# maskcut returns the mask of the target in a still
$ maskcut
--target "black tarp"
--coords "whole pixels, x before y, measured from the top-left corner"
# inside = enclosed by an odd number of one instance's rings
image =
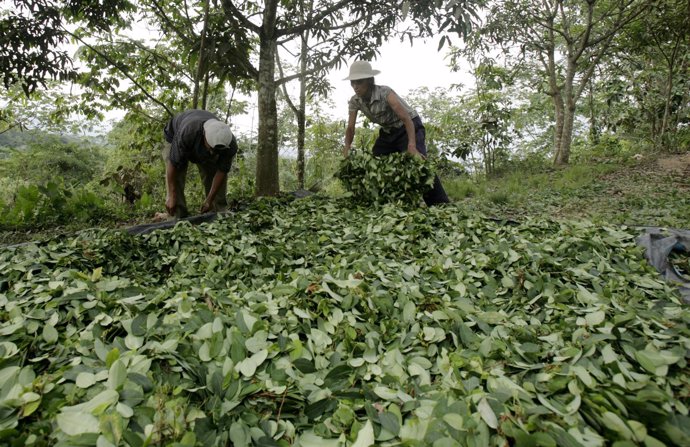
[[[678,285],[681,295],[686,303],[690,304],[690,276],[690,272],[684,272],[678,271],[674,265],[669,260],[673,252],[690,254],[690,230],[670,229],[665,229],[657,227],[648,227],[644,229],[644,234],[637,238],[637,243],[645,249],[645,257],[650,264],[657,269],[668,282]]]
[[[125,229],[128,233],[138,235],[146,234],[156,230],[173,228],[178,222],[185,221],[194,225],[213,221],[220,215],[226,214],[229,212],[223,212],[219,213],[213,212],[197,215],[181,219],[172,219],[154,223],[137,225]]]

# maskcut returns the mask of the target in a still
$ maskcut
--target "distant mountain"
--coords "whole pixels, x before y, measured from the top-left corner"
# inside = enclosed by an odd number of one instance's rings
[[[24,150],[28,145],[44,142],[75,143],[85,143],[97,145],[102,145],[102,137],[61,134],[51,133],[39,130],[21,130],[11,129],[0,134],[0,153],[5,152],[9,149]]]

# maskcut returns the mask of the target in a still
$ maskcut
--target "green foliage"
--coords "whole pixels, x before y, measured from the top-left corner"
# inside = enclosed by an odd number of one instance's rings
[[[491,203],[498,205],[504,205],[509,203],[511,196],[508,191],[503,190],[501,191],[493,191],[489,193],[488,198]]]
[[[471,132],[473,121],[471,109],[462,97],[443,88],[437,88],[431,92],[425,87],[411,92],[407,99],[422,117],[426,131],[426,143],[429,153],[438,154],[446,158],[450,156],[465,159],[473,149],[472,144],[477,138]]]
[[[160,204],[164,203],[165,191],[165,168],[162,156],[163,139],[162,134],[163,120],[157,121],[145,119],[135,114],[129,114],[114,125],[108,136],[108,144],[111,146],[102,172],[97,178],[100,184],[104,186],[108,195],[108,200],[115,202],[123,202],[130,205],[136,205],[137,201],[145,195]],[[192,189],[198,182],[190,182]]]
[[[643,21],[639,21],[624,29],[624,33],[618,37],[618,46],[626,50],[626,57],[615,61],[604,60],[600,82],[596,87],[596,96],[602,104],[600,108],[602,115],[598,119],[607,130],[612,131],[635,142],[646,141],[655,151],[676,152],[682,147],[682,134],[687,128],[687,124],[690,119],[690,103],[687,98],[690,81],[687,70],[690,41],[687,37],[687,3],[683,0],[668,0],[663,2],[655,2]]]
[[[510,226],[454,206],[406,211],[397,206],[355,207],[317,197],[295,201],[261,199],[243,211],[198,228],[184,223],[137,238],[122,232],[88,230],[74,237],[0,250],[0,443],[11,445],[236,446],[419,445],[529,446],[682,445],[689,436],[687,347],[690,342],[690,313],[676,290],[643,260],[633,231],[581,222],[534,219]]]
[[[596,161],[607,162],[625,162],[630,161],[633,156],[643,152],[639,146],[634,144],[628,139],[611,134],[605,134],[597,137],[597,142],[592,144],[590,141],[580,138],[576,138],[573,143],[573,162],[580,164]]]
[[[33,132],[29,144],[25,147],[18,147],[5,158],[0,158],[0,177],[10,178],[17,184],[38,184],[55,177],[61,177],[67,185],[82,185],[88,182],[99,172],[103,165],[104,151],[89,141],[75,141],[64,138],[43,133]],[[11,194],[11,191],[3,191],[4,195]]]
[[[355,202],[365,204],[382,204],[396,202],[406,205],[416,206],[422,198],[423,194],[432,188],[435,174],[433,163],[427,159],[405,153],[395,153],[385,156],[375,157],[368,152],[352,151],[348,157],[343,159],[336,177],[341,180]]]
[[[479,192],[479,187],[476,182],[468,178],[452,178],[448,179],[444,178],[443,182],[444,188],[449,196],[456,200],[472,197],[476,196]]]
[[[430,153],[437,153],[444,157],[466,160],[471,156],[478,159],[485,174],[493,175],[500,170],[508,158],[508,151],[514,135],[513,129],[511,97],[503,89],[509,74],[487,63],[479,66],[476,71],[477,87],[474,91],[462,96],[451,93],[446,89],[438,88],[431,93],[425,87],[414,92],[410,101],[423,117],[427,135],[427,144]]]
[[[76,141],[76,135],[86,135],[81,140],[101,141],[104,128],[102,121],[104,115],[91,104],[87,107],[83,107],[80,103],[80,96],[71,92],[66,94],[64,86],[58,82],[49,82],[39,91],[34,91],[28,99],[17,85],[0,93],[0,100],[3,104],[4,109],[0,117],[0,131],[4,130],[2,124],[3,120],[8,125],[9,131],[0,134],[0,146],[20,147],[36,135],[43,135],[47,132],[58,134],[67,141]]]
[[[100,197],[84,188],[66,186],[60,177],[42,184],[22,186],[18,188],[12,202],[4,205],[0,226],[4,229],[35,229],[67,224],[91,224],[96,223],[111,216],[111,212]]]
[[[134,10],[134,6],[127,0],[120,0],[104,2],[94,1],[69,2],[47,1],[41,3],[39,8],[35,1],[17,0],[11,9],[3,5],[0,11],[0,27],[3,31],[0,35],[0,56],[3,62],[0,73],[5,88],[15,85],[20,85],[27,96],[51,79],[73,80],[76,74],[70,57],[64,46],[69,42],[70,33],[66,30],[72,25],[83,25],[85,29],[111,32],[111,25],[123,25],[125,13]]]
[[[7,157],[0,159],[0,200],[4,203],[0,220],[0,226],[4,229],[37,229],[66,224],[84,224],[88,222],[96,222],[109,215],[104,202],[93,190],[96,186],[86,186],[98,173],[103,165],[104,151],[87,141],[82,141],[59,137],[32,131],[28,146],[11,151]]]
[[[341,120],[334,121],[325,115],[321,108],[316,108],[312,113],[310,125],[306,128],[305,143],[306,160],[305,173],[305,187],[310,190],[320,190],[332,188],[338,191],[339,183],[332,178],[338,169],[340,160],[342,156],[342,137],[345,131],[345,122]],[[368,135],[372,129],[358,129],[357,136]],[[355,142],[356,147],[361,147],[357,144],[361,139]],[[365,148],[370,149],[371,145]]]
[[[256,159],[255,154],[247,153],[243,150],[244,146],[240,142],[240,149],[233,163],[233,165],[228,177],[228,188],[227,186],[228,197],[229,201],[246,199],[254,196],[255,186],[255,169]]]

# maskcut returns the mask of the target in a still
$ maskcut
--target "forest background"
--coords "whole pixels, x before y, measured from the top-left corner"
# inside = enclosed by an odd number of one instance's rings
[[[42,1],[1,2],[3,103],[0,119],[0,221],[6,243],[88,226],[120,226],[150,220],[164,201],[163,165],[160,159],[161,129],[173,113],[188,108],[206,108],[231,122],[235,116],[252,112],[247,96],[257,91],[256,132],[238,132],[241,149],[230,177],[229,193],[234,204],[304,188],[340,196],[343,188],[333,175],[339,165],[345,118],[332,116],[333,73],[344,73],[352,59],[374,60],[386,41],[409,45],[433,39],[459,81],[445,87],[412,89],[404,98],[424,116],[428,145],[453,200],[487,213],[511,217],[533,213],[579,216],[631,224],[679,226],[688,221],[687,153],[690,147],[690,2],[677,0],[509,2],[473,1],[291,1],[239,2],[137,1]],[[369,149],[377,132],[365,119],[359,126],[355,147]],[[104,136],[101,121],[115,111],[124,111]],[[201,201],[200,185],[195,175],[190,175],[190,199]]]

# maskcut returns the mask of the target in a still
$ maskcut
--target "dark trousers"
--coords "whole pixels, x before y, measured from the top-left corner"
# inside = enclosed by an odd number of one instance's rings
[[[189,215],[184,191],[186,182],[187,169],[187,165],[183,168],[178,168],[178,174],[175,179],[175,186],[177,193],[177,201],[175,205],[175,217],[179,218],[183,218]],[[199,172],[204,188],[207,197],[212,187],[213,178],[217,172],[217,166],[213,163],[208,162],[206,163],[197,164]],[[227,176],[225,181],[221,186],[214,200],[214,207],[217,212],[228,206],[226,197],[227,191]],[[165,142],[162,151],[163,159],[167,162],[170,153],[171,147],[170,143]],[[167,180],[166,182],[166,192],[167,190]]]
[[[408,140],[406,129],[404,125],[396,129],[393,129],[390,133],[380,130],[379,135],[374,144],[373,153],[376,156],[382,156],[394,153],[407,152]],[[433,188],[424,194],[423,198],[427,206],[450,202],[438,176],[436,175],[434,181]],[[412,120],[415,127],[416,139],[416,148],[422,155],[427,156],[427,151],[425,141],[425,129],[420,118],[416,117]]]

